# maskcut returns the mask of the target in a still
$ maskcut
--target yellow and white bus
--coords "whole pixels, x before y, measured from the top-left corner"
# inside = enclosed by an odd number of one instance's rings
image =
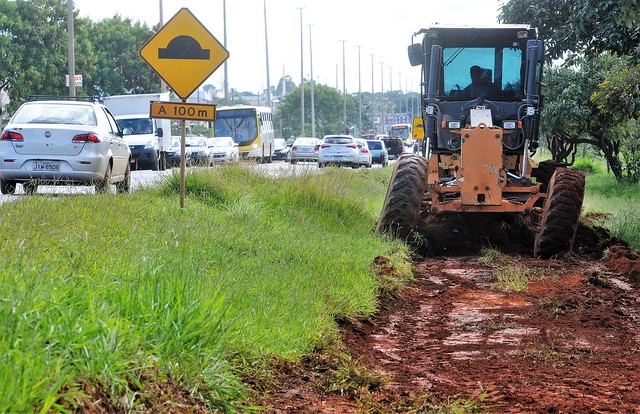
[[[244,159],[253,158],[260,162],[271,162],[275,150],[274,137],[274,133],[271,108],[260,106],[237,105],[217,108],[214,129],[214,137],[230,136],[238,145],[240,157]]]
[[[394,124],[390,126],[389,133],[388,135],[393,138],[398,137],[402,139],[403,143],[407,146],[414,146],[414,139],[412,131],[412,124],[404,123],[402,124]]]

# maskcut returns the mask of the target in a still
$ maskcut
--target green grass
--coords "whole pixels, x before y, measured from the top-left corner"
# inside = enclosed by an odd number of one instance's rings
[[[612,173],[598,172],[586,176],[586,190],[584,204],[584,214],[595,213],[603,213],[605,217],[601,224],[610,229],[612,234],[625,240],[635,249],[640,249],[640,184],[618,183]]]
[[[159,189],[145,189],[126,196],[101,195],[31,196],[0,206],[0,255],[3,265],[0,271],[0,412],[22,412],[75,411],[87,398],[87,383],[105,395],[112,410],[125,411],[143,408],[146,382],[171,379],[215,410],[231,411],[245,403],[247,392],[239,380],[254,362],[266,358],[296,359],[336,333],[335,318],[354,318],[375,312],[379,287],[371,265],[377,255],[394,255],[406,261],[407,247],[373,232],[388,180],[389,170],[353,171],[329,168],[322,175],[304,174],[277,179],[260,176],[239,165],[203,172],[188,172],[184,210],[179,208],[179,177],[171,175]]]

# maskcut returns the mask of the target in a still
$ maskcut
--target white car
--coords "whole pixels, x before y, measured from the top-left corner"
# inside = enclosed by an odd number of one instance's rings
[[[326,135],[323,140],[318,153],[318,166],[321,168],[328,165],[346,165],[356,167],[359,165],[359,153],[358,144],[353,136],[349,135]]]
[[[363,139],[355,139],[358,148],[358,152],[357,165],[354,167],[364,166],[368,168],[371,168],[373,161],[373,156],[368,144],[367,140]]]
[[[205,166],[209,166],[213,165],[213,160],[212,149],[208,146],[206,137],[186,137],[186,148],[190,153],[190,158],[191,162],[195,165]]]
[[[209,147],[212,151],[213,163],[225,162],[238,162],[239,158],[239,144],[234,141],[232,137],[216,137],[214,138],[209,138],[208,143]]]
[[[24,191],[28,194],[36,193],[39,185],[94,185],[97,192],[108,192],[114,183],[118,193],[129,192],[131,183],[130,164],[131,153],[113,116],[106,107],[91,97],[30,97],[28,101],[21,105],[2,132],[0,142],[0,193],[5,194],[15,194],[17,184],[22,184]]]

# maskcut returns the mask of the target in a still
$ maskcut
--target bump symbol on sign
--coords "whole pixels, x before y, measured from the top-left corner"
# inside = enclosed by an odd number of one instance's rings
[[[190,36],[184,35],[176,37],[170,41],[166,48],[162,48],[158,49],[158,59],[191,59],[206,60],[210,59],[210,49],[203,49],[200,45],[197,40]]]

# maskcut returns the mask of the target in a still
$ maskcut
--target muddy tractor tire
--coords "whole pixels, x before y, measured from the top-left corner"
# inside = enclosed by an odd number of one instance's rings
[[[548,195],[540,225],[539,231],[535,238],[534,249],[534,256],[545,259],[563,256],[572,249],[581,212],[585,187],[585,179],[584,174],[578,171],[565,168],[557,168],[548,184]]]
[[[404,240],[408,240],[416,226],[426,188],[428,164],[426,159],[416,154],[406,154],[401,156],[395,164],[376,230],[382,233],[387,233]]]

